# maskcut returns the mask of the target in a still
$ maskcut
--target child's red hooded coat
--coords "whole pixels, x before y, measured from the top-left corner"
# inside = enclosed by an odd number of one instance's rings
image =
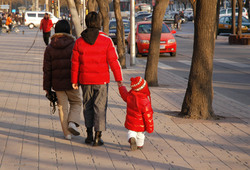
[[[153,118],[153,110],[151,106],[151,103],[146,94],[139,92],[134,91],[132,90],[128,92],[125,86],[120,86],[119,91],[123,100],[127,103],[127,113],[126,117],[125,126],[128,129],[133,131],[142,132],[147,131],[148,133],[152,133],[154,129]]]

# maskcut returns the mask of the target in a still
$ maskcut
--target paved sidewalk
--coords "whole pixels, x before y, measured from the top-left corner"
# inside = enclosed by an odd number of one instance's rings
[[[0,135],[0,170],[7,170],[21,169],[25,170],[42,169],[40,170],[99,169],[107,170],[116,169],[126,170],[131,169],[177,169],[186,170],[190,169],[205,170],[217,169],[221,170],[232,169],[243,170],[250,169],[250,108],[215,92],[213,106],[216,114],[227,117],[219,121],[203,120],[192,120],[177,118],[176,116],[180,110],[187,84],[186,80],[161,68],[158,75],[160,86],[151,88],[154,115],[155,131],[151,134],[146,134],[145,145],[142,150],[130,151],[129,145],[127,141],[127,132],[123,125],[125,120],[126,106],[118,94],[118,89],[113,77],[109,87],[109,98],[107,118],[107,131],[103,133],[104,147],[93,147],[83,143],[86,135],[83,118],[81,122],[81,135],[69,141],[64,139],[59,120],[58,113],[50,114],[49,103],[42,88],[42,75],[43,55],[45,47],[42,39],[42,35],[39,31],[38,37],[32,49],[26,54],[35,37],[36,31],[29,30],[23,34],[5,34],[0,36]],[[136,67],[129,67],[123,70],[125,83],[129,89],[129,79],[133,76],[144,76],[145,64],[144,59],[138,59]]]

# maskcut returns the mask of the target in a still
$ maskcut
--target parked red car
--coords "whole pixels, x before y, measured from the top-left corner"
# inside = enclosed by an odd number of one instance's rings
[[[136,28],[135,43],[136,41],[136,56],[138,56],[144,54],[148,54],[149,52],[149,45],[151,33],[151,21],[142,21],[137,23]],[[170,53],[171,56],[176,56],[176,50],[177,46],[176,41],[173,35],[171,35],[176,33],[176,31],[174,30],[170,31],[169,27],[164,23],[163,22],[162,29],[162,30],[160,42],[160,53]],[[129,54],[130,52],[130,32],[127,38],[128,44],[127,48]]]

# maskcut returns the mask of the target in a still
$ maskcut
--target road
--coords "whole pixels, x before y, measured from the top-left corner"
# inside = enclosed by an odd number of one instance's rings
[[[213,85],[215,91],[221,94],[237,101],[245,104],[250,106],[250,46],[232,45],[228,45],[228,36],[218,36],[218,38],[216,41],[214,57]],[[190,22],[182,25],[182,30],[177,32],[176,36],[177,46],[177,57],[169,57],[169,55],[164,55],[160,57],[160,61],[161,67],[165,67],[169,71],[173,73],[186,79],[188,79],[193,49],[193,24],[194,23]]]

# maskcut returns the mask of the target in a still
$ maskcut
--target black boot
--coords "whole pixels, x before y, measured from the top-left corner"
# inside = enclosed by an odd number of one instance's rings
[[[87,144],[91,144],[93,141],[93,129],[91,128],[87,128],[86,133],[87,131],[87,138],[85,140],[86,145]]]
[[[94,141],[93,146],[100,146],[104,144],[103,140],[101,139],[102,133],[102,131],[96,131],[95,133],[95,137]]]

